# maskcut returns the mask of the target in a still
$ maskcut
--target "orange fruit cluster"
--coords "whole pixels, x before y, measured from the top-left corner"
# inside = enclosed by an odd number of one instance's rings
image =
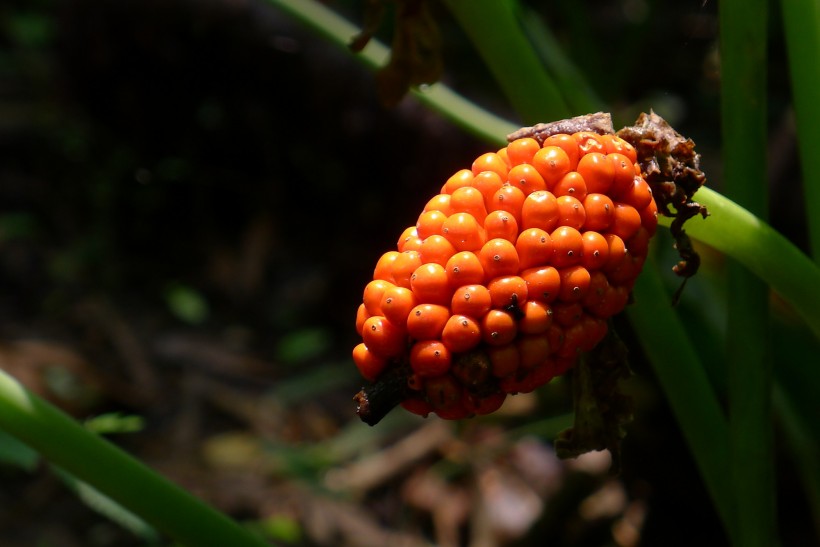
[[[495,411],[509,394],[531,391],[571,368],[580,353],[592,350],[607,333],[607,319],[623,309],[646,257],[649,240],[657,228],[657,208],[650,187],[641,175],[634,148],[618,136],[585,132],[547,136],[542,144],[532,138],[519,138],[497,152],[480,155],[471,166],[452,175],[425,207],[414,226],[408,227],[398,239],[397,248],[382,255],[364,292],[355,323],[362,340],[353,350],[354,361],[364,379],[375,382],[391,367],[407,365],[408,394],[401,406],[422,416],[434,412],[444,418],[455,419]]]

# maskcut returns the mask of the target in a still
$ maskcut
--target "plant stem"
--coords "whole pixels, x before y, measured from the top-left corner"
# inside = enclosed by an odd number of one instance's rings
[[[504,136],[519,127],[483,109],[454,92],[445,85],[437,83],[420,89],[415,89],[410,92],[420,102],[471,133],[488,142],[504,143]],[[273,5],[281,9],[311,28],[338,46],[348,50],[351,39],[359,33],[360,29],[320,3],[310,0],[267,0]],[[390,49],[376,39],[372,39],[364,49],[354,56],[371,69],[383,66],[388,61]]]
[[[820,69],[817,64],[820,57],[820,4],[815,0],[781,0],[784,28],[784,35],[787,47],[800,154],[803,168],[802,174],[805,206],[811,252],[816,262],[820,263],[820,171],[811,167],[820,152],[820,103],[817,99],[817,90],[820,86]]]
[[[731,465],[735,503],[736,544],[746,547],[776,545],[772,399],[773,373],[769,332],[768,289],[765,283],[735,261],[730,261],[728,268],[728,298],[727,351]],[[723,0],[719,6],[721,61],[721,101],[725,186],[727,193],[751,212],[763,218],[767,216],[767,185],[765,163],[767,144],[766,104],[767,98],[766,62],[767,0]]]
[[[566,103],[555,81],[545,69],[534,49],[527,39],[519,22],[517,1],[511,0],[474,0],[467,2],[460,0],[443,0],[466,33],[509,100],[526,124],[566,118],[586,112],[572,112]]]
[[[700,203],[707,206],[711,214],[706,220],[696,217],[685,223],[686,232],[694,239],[704,243],[734,259],[764,281],[794,308],[820,341],[820,290],[820,269],[812,260],[781,234],[754,214],[722,195],[707,187],[702,187],[694,197]],[[669,227],[671,219],[660,216],[659,224]]]
[[[637,305],[627,307],[628,318],[636,331],[642,334],[640,341],[657,377],[661,387],[686,439],[707,488],[729,536],[733,537],[734,507],[732,495],[727,421],[701,362],[680,320],[671,307],[668,293],[659,274],[658,267],[651,254],[633,290]]]
[[[12,377],[0,369],[0,427],[41,454],[47,460],[90,485],[142,518],[148,523],[184,545],[229,545],[239,547],[268,545],[241,527],[237,523],[166,479],[104,439],[86,430],[63,412],[30,392]]]

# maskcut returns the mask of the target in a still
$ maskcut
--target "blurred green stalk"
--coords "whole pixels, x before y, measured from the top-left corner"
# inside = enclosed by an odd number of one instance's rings
[[[553,75],[548,73],[520,24],[518,4],[515,0],[444,0],[444,2],[467,35],[506,96],[527,126],[540,122],[563,119],[582,112],[573,113],[567,104]]]
[[[421,103],[477,136],[489,142],[503,143],[505,135],[516,130],[519,127],[479,107],[455,93],[445,85],[437,83],[410,91]],[[320,3],[310,0],[267,0],[268,2],[294,17],[333,43],[349,51],[349,45],[353,37],[359,33],[360,29]],[[356,57],[371,69],[376,69],[386,64],[391,50],[374,38]]]
[[[820,268],[806,255],[785,237],[757,216],[726,197],[707,187],[702,187],[695,196],[696,201],[708,207],[711,215],[705,219],[695,217],[685,224],[686,231],[693,239],[703,242],[738,262],[761,279],[783,298],[806,323],[820,341],[820,284]],[[659,224],[669,227],[671,219],[660,216]]]
[[[149,524],[184,545],[214,545],[238,547],[258,547],[268,544],[241,527],[228,517],[174,484],[104,439],[88,431],[60,410],[30,392],[12,377],[0,369],[0,429],[4,430],[41,454],[46,460],[88,484],[142,518]]]
[[[768,547],[776,544],[772,395],[773,379],[767,285],[739,263],[731,260],[728,266],[727,376],[729,401],[729,434],[735,513],[736,545]],[[767,0],[722,0],[719,5],[721,72],[722,141],[726,194],[754,214],[765,219],[768,207],[766,169],[767,139]]]
[[[811,251],[815,261],[820,263],[820,170],[812,167],[815,159],[820,153],[820,102],[817,97],[817,91],[820,87],[820,5],[817,0],[780,0],[789,65],[792,91],[798,138],[798,145],[801,159],[804,199]]]

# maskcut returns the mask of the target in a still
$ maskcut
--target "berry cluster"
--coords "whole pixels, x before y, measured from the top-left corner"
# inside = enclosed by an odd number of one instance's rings
[[[641,175],[634,147],[614,134],[581,131],[549,135],[542,139],[521,136],[497,152],[480,155],[469,168],[456,172],[427,204],[415,225],[404,230],[395,249],[384,254],[375,267],[373,279],[365,288],[355,325],[363,341],[353,349],[353,358],[362,376],[373,383],[388,374],[399,377],[403,407],[422,416],[434,412],[443,418],[454,419],[495,411],[509,394],[531,391],[572,367],[580,353],[590,351],[607,334],[607,319],[624,309],[635,280],[643,266],[650,238],[656,230],[658,210],[650,187]]]

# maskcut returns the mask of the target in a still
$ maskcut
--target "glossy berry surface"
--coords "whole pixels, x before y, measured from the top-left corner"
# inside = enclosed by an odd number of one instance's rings
[[[495,411],[510,394],[534,390],[569,369],[581,353],[592,350],[607,334],[607,320],[625,307],[635,281],[642,268],[657,221],[657,208],[650,187],[640,174],[633,147],[615,135],[581,132],[515,140],[502,150],[481,155],[465,168],[433,186],[440,192],[429,199],[416,221],[398,236],[396,248],[387,251],[376,263],[372,280],[366,284],[356,316],[356,329],[363,340],[353,349],[353,360],[364,379],[377,383],[389,374],[407,384],[400,406],[421,416],[432,412],[451,420]]]

